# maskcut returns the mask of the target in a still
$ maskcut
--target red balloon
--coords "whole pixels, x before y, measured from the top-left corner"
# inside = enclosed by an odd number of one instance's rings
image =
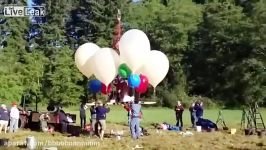
[[[110,83],[107,88],[106,85],[102,83],[102,87],[101,90],[102,94],[106,94],[104,95],[111,93],[112,89]]]
[[[148,88],[149,83],[148,78],[144,75],[140,75],[140,78],[141,82],[139,86],[140,87],[135,88],[137,89],[135,90],[141,94],[146,92]]]

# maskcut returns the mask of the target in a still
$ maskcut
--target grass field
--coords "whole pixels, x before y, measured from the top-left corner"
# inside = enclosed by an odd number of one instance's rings
[[[146,127],[151,135],[142,138],[138,140],[132,140],[127,126],[122,124],[127,124],[127,112],[120,106],[112,106],[110,112],[107,117],[108,122],[107,127],[107,134],[112,130],[122,130],[126,132],[120,141],[113,137],[106,138],[102,141],[95,137],[91,137],[84,135],[80,137],[68,137],[59,133],[52,135],[48,133],[33,132],[28,130],[24,130],[17,133],[9,134],[0,134],[0,138],[9,138],[10,142],[13,146],[6,148],[0,148],[3,149],[25,149],[21,145],[29,135],[35,136],[39,143],[41,150],[41,146],[52,146],[53,144],[58,145],[59,150],[70,149],[78,149],[82,150],[93,149],[99,149],[132,150],[134,146],[139,145],[148,150],[182,150],[195,149],[199,150],[214,149],[224,150],[228,149],[235,150],[247,150],[266,149],[266,136],[260,138],[257,136],[244,136],[243,131],[239,131],[242,111],[238,110],[223,110],[223,114],[226,122],[230,128],[238,128],[236,135],[232,135],[225,131],[212,132],[210,133],[206,132],[198,133],[192,130],[194,135],[185,137],[174,131],[163,131],[158,133],[155,129],[150,126],[151,123],[167,122],[175,125],[175,119],[173,110],[165,108],[144,108],[143,111],[144,116],[141,123]],[[214,121],[215,122],[218,116],[218,110],[204,110],[204,117]],[[188,110],[185,109],[184,116],[185,127],[190,127],[189,114]],[[65,111],[78,114],[78,109],[70,108]],[[73,144],[73,142],[87,142],[87,147],[83,145],[86,143],[80,143],[80,145],[72,145],[65,146],[68,144]],[[266,121],[266,110],[262,108],[261,113]],[[63,142],[69,142],[67,143],[50,143],[58,141]],[[59,146],[61,144],[67,144],[64,146]],[[79,125],[79,116],[77,122]],[[19,146],[15,144],[21,144]]]
[[[171,124],[175,124],[175,114],[173,110],[168,108],[147,107],[149,108],[143,108],[143,114],[142,125],[145,126],[149,126],[153,123],[159,123],[166,122]],[[126,124],[127,122],[127,113],[123,108],[122,106],[112,106],[110,112],[107,117],[107,121],[111,123]],[[225,122],[229,125],[227,126],[234,128],[240,128],[241,119],[242,115],[242,110],[222,110]],[[217,122],[216,121],[218,117],[219,109],[207,109],[209,110],[204,110],[204,118],[207,118],[215,122]],[[184,112],[183,116],[184,124],[185,126],[189,126],[191,125],[190,120],[190,115],[188,110],[187,108]],[[266,122],[266,109],[260,109],[260,111]],[[79,112],[73,108],[68,110],[70,111],[69,112],[77,114],[77,116],[79,116]],[[90,115],[88,111],[87,120],[89,120]],[[79,117],[77,121],[79,124]]]

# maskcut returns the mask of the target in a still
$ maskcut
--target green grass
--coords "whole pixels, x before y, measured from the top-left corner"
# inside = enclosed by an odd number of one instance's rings
[[[157,123],[166,122],[171,124],[175,124],[175,114],[173,110],[168,108],[150,107],[148,108],[143,108],[143,118],[141,123],[145,126],[149,126],[152,123]],[[111,106],[111,110],[109,114],[108,112],[107,118],[107,122],[114,123],[122,124],[126,124],[127,122],[127,113],[123,108],[122,106]],[[226,123],[229,127],[236,128],[240,128],[241,119],[242,115],[242,110],[223,110],[223,115]],[[219,109],[206,109],[208,110],[204,110],[204,117],[213,121],[216,122],[218,115]],[[187,108],[184,112],[183,117],[184,125],[188,127],[189,126],[191,125],[190,120],[190,115],[188,110]],[[78,107],[76,108],[66,109],[66,112],[69,112],[77,114],[77,122],[79,125],[79,114]],[[266,121],[266,109],[260,109],[260,111],[262,115],[264,120]],[[87,113],[87,119],[89,122],[90,115],[88,110]]]
[[[61,150],[77,149],[81,150],[96,149],[111,149],[123,150],[132,149],[133,146],[139,145],[143,146],[145,150],[177,149],[181,150],[194,149],[200,150],[213,149],[221,150],[226,149],[245,149],[247,150],[266,149],[266,136],[259,138],[256,136],[245,136],[243,131],[237,129],[237,133],[234,135],[229,134],[230,130],[229,131],[207,132],[197,133],[193,129],[189,129],[194,135],[185,137],[174,131],[165,131],[157,132],[157,130],[153,128],[147,128],[150,134],[149,136],[145,136],[138,140],[132,140],[130,136],[130,131],[128,126],[122,125],[127,123],[127,112],[120,106],[111,106],[111,111],[107,117],[107,121],[108,121],[106,133],[108,134],[112,130],[121,130],[125,131],[122,140],[118,141],[115,136],[107,137],[102,141],[95,137],[90,137],[87,135],[82,135],[79,137],[67,137],[66,135],[58,133],[53,134],[38,132],[27,130],[21,130],[17,133],[0,134],[0,138],[8,138],[12,144],[25,142],[26,138],[31,135],[35,137],[41,144],[38,146],[54,146],[46,143],[47,141],[52,142],[56,141],[65,142],[94,142],[98,146],[84,146],[80,145],[76,146],[62,146],[57,147]],[[143,108],[144,117],[141,123],[143,125],[148,126],[152,123],[169,122],[167,123],[175,124],[175,115],[173,110],[166,108],[154,108]],[[240,124],[242,112],[241,110],[224,110],[223,113],[226,122],[229,128],[240,128]],[[216,121],[219,109],[210,109],[204,111],[204,117],[214,121]],[[183,118],[186,127],[190,126],[189,110],[185,110]],[[79,125],[79,114],[78,107],[65,109],[66,112],[78,114],[77,122]],[[0,149],[14,150],[19,149],[24,149],[20,144]],[[265,121],[266,121],[266,109],[260,109]],[[87,117],[89,120],[89,111]]]

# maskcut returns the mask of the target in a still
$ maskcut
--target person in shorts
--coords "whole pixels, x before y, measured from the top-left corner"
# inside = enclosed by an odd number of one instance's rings
[[[105,105],[105,107],[101,101],[99,101],[97,102],[98,106],[96,108],[96,119],[99,124],[101,127],[100,133],[99,136],[100,134],[100,139],[103,140],[104,132],[106,129],[106,112],[107,114],[110,110],[110,108]]]
[[[7,132],[8,122],[10,117],[9,112],[7,109],[6,105],[2,104],[0,110],[0,132],[1,134],[3,127],[5,132],[6,134]]]

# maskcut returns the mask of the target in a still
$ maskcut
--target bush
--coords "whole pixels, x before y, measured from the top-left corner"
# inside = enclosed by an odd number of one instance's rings
[[[166,91],[166,92],[163,93],[162,101],[163,101],[162,105],[170,108],[174,108],[174,105],[175,107],[177,100],[178,102],[178,98],[176,94],[175,93]]]
[[[191,98],[190,96],[190,104],[189,105],[193,102],[197,101],[198,100],[203,102],[204,109],[205,108],[217,108],[223,106],[221,104],[217,103],[214,102],[216,101],[207,97],[196,96],[192,96]]]

